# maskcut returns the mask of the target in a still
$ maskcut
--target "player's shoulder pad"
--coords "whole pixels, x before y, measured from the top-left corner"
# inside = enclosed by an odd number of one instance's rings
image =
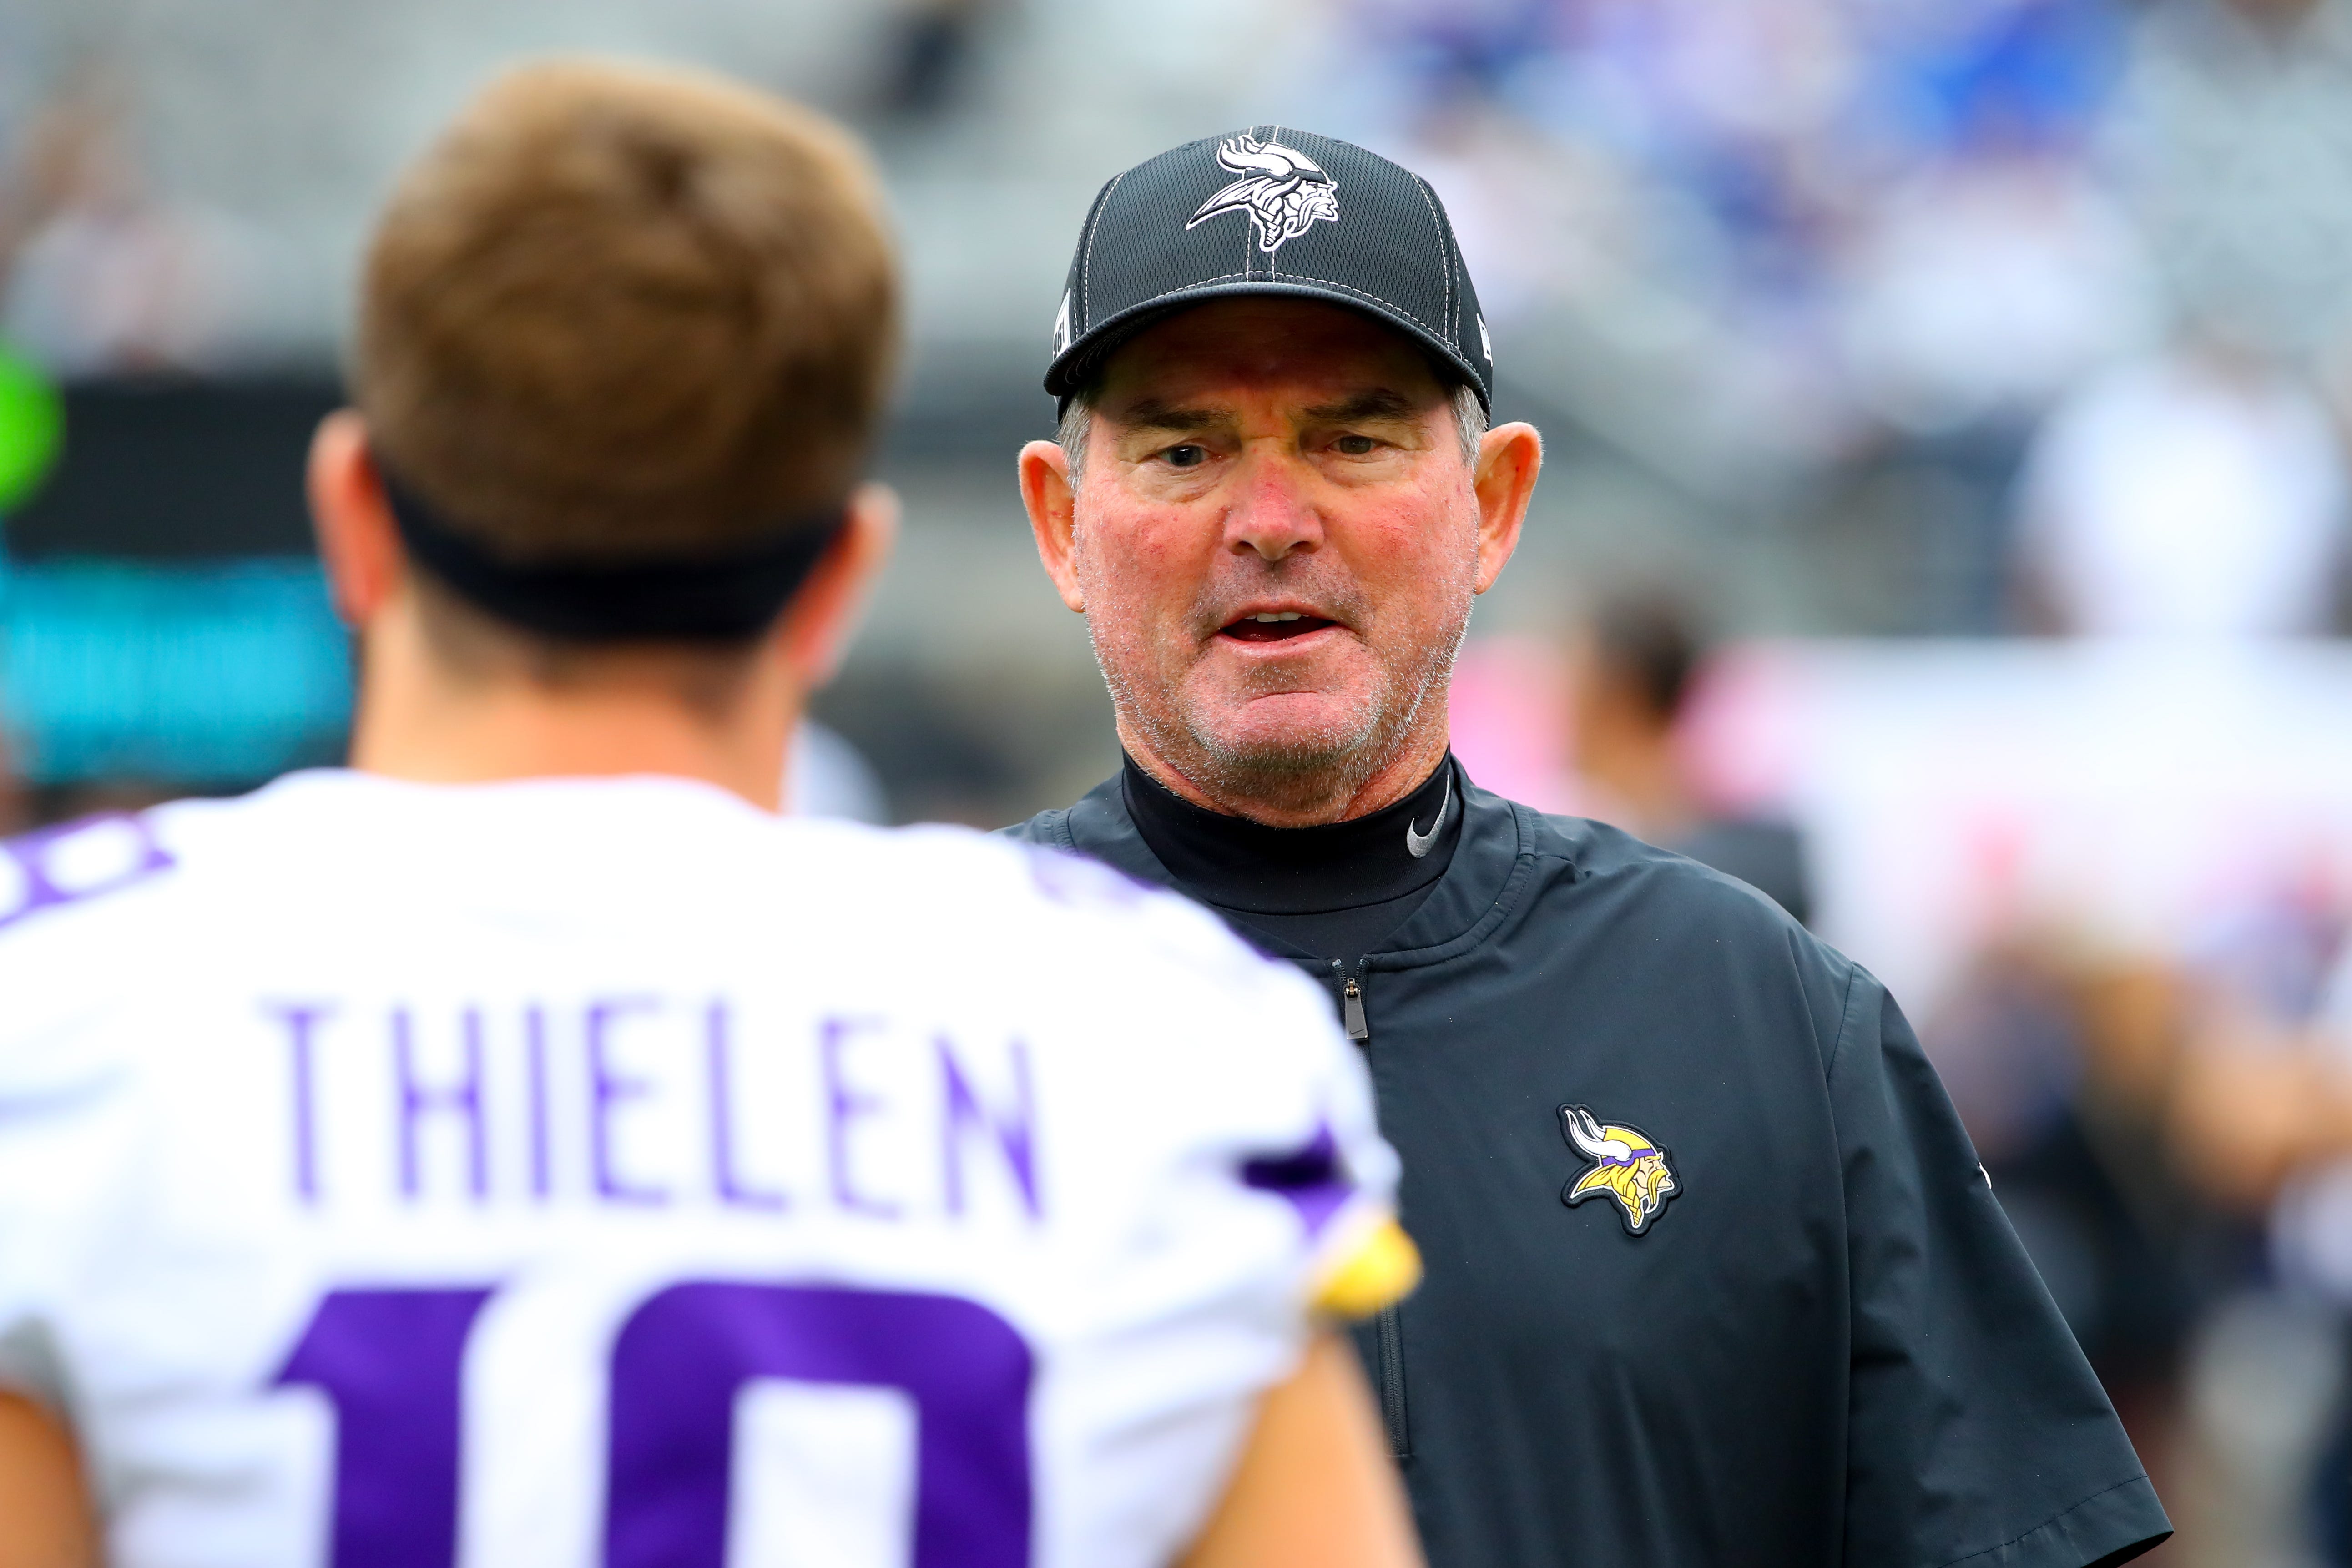
[[[117,984],[124,968],[126,931],[108,912],[145,902],[140,892],[167,882],[180,860],[150,817],[112,815],[87,818],[0,843],[0,1079],[16,1089],[58,1071],[78,1072],[79,1047],[70,1045],[84,1026],[131,1001],[146,988]],[[68,1059],[49,1060],[34,1042],[68,1052]]]
[[[0,843],[0,934],[53,910],[94,900],[146,882],[173,868],[177,862],[148,816],[110,814],[89,817]]]
[[[1098,860],[1045,843],[959,828],[928,827],[899,831],[920,836],[940,850],[971,856],[988,887],[1007,910],[1021,903],[1061,927],[1065,941],[1083,949],[1114,946],[1223,977],[1295,974],[1289,965],[1274,963],[1254,952],[1213,914],[1180,894],[1136,879]],[[1020,940],[1009,927],[1003,936]]]

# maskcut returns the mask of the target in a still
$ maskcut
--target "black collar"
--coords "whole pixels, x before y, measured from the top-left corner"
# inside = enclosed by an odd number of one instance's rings
[[[1345,910],[1398,900],[1437,882],[1450,863],[1462,821],[1449,755],[1412,795],[1364,817],[1326,825],[1290,828],[1273,827],[1191,804],[1172,793],[1128,758],[1121,774],[1122,800],[1135,826],[1177,885],[1202,901],[1241,914],[1304,914]]]
[[[1443,962],[1475,946],[1514,906],[1533,868],[1539,818],[1529,810],[1476,786],[1454,763],[1460,824],[1451,861],[1417,910],[1379,944],[1370,962],[1374,968],[1404,968]],[[1189,892],[1144,839],[1127,806],[1122,778],[1115,774],[1068,808],[1045,813],[1037,825],[1042,840],[1101,861],[1142,882]],[[1279,942],[1263,945],[1294,957],[1314,956]]]

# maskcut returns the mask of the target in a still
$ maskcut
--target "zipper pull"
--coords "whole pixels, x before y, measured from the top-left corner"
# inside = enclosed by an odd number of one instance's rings
[[[1350,974],[1336,958],[1331,965],[1341,980],[1341,1010],[1343,1026],[1349,1039],[1360,1043],[1368,1042],[1370,1034],[1363,997],[1363,967],[1360,960],[1355,973]]]

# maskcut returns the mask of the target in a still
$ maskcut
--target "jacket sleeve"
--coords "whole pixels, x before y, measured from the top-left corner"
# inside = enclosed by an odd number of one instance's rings
[[[2126,1561],[2166,1539],[2171,1528],[2108,1400],[2010,1226],[1944,1089],[1897,1006],[1873,976],[1854,969],[1828,1072],[1846,1202],[1852,1345],[1844,1562],[1859,1568],[2076,1568]]]

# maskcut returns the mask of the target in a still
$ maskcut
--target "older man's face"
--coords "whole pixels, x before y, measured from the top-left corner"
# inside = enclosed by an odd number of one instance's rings
[[[1509,551],[1482,551],[1481,510],[1445,388],[1407,339],[1358,312],[1309,301],[1247,298],[1207,304],[1164,321],[1120,349],[1107,366],[1076,498],[1073,564],[1096,649],[1133,741],[1212,795],[1288,805],[1349,794],[1382,768],[1432,710],[1443,726],[1443,685],[1477,593]]]

